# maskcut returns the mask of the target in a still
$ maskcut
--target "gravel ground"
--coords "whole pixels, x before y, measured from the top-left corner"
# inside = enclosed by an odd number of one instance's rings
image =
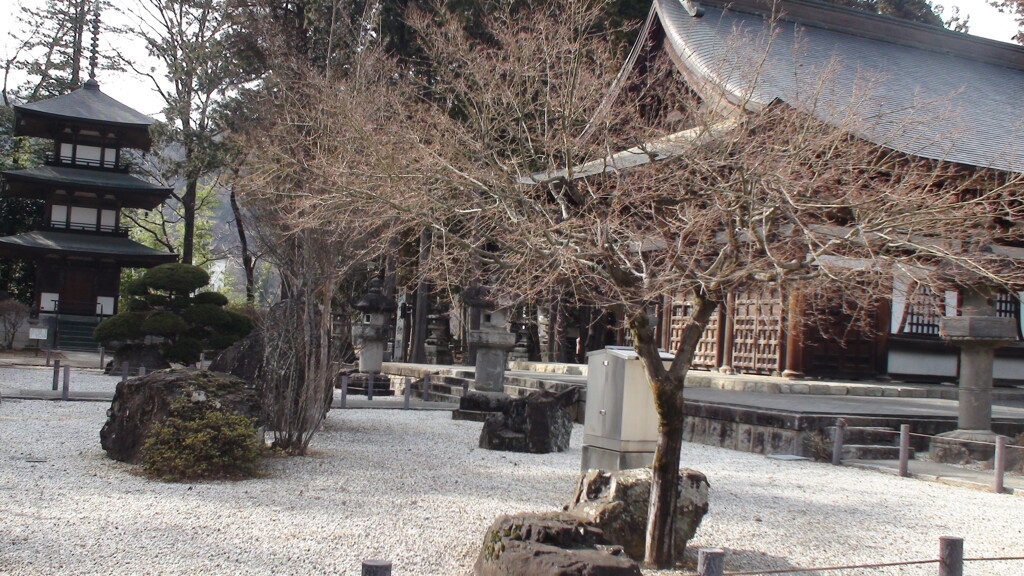
[[[10,394],[20,390],[52,390],[53,367],[33,366],[19,366],[15,367],[3,366],[0,369],[0,394]],[[92,369],[72,368],[69,387],[72,392],[108,392],[112,394],[121,377],[104,375],[101,369]],[[59,385],[63,384],[63,368],[59,379]]]
[[[554,510],[570,498],[579,465],[582,430],[577,427],[568,453],[529,456],[476,449],[479,423],[451,421],[445,412],[359,410],[333,411],[307,457],[268,459],[263,478],[248,481],[169,484],[141,478],[131,466],[105,459],[97,434],[104,420],[106,403],[5,400],[0,406],[0,574],[140,574],[323,575],[358,574],[361,558],[391,559],[395,576],[469,574],[485,527],[500,513]],[[683,463],[706,473],[711,483],[711,510],[690,547],[713,546],[727,549],[727,570],[780,569],[936,558],[939,536],[963,536],[966,556],[1024,556],[1024,499],[816,463],[775,461],[764,457],[697,445],[684,446]],[[966,574],[1020,576],[1024,562],[968,563]],[[823,575],[935,575],[937,567],[927,566],[817,573]],[[8,369],[0,371],[0,387],[24,387]],[[116,378],[101,377],[89,386],[113,386]]]

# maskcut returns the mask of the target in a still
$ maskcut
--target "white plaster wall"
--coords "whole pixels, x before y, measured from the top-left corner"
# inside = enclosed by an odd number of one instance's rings
[[[889,374],[910,375],[935,376],[955,379],[957,375],[957,357],[952,354],[937,354],[909,351],[896,351],[890,350],[888,356],[888,370]]]

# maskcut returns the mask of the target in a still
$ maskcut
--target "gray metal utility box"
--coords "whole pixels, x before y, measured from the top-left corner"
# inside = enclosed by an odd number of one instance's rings
[[[582,470],[594,469],[615,470],[644,467],[651,464],[658,439],[658,419],[651,390],[640,359],[634,350],[628,347],[609,347],[588,353],[587,396],[582,453]],[[662,360],[668,362],[673,358],[670,354],[662,353]]]

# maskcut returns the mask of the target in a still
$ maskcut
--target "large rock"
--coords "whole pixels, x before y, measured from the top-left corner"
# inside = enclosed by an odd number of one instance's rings
[[[155,371],[169,368],[170,364],[164,358],[159,346],[150,344],[125,344],[116,350],[113,358],[106,364],[104,374],[121,375],[124,363],[128,363],[129,369],[132,374],[139,373],[139,368],[145,368],[147,372]]]
[[[624,554],[620,548],[608,545],[600,530],[586,524],[574,516],[562,513],[526,514],[499,517],[486,532],[483,545],[474,568],[474,575],[481,576],[638,576],[642,573],[638,566]]]
[[[480,437],[479,446],[486,449],[518,452],[541,453],[560,452],[568,449],[573,422],[568,408],[580,400],[580,387],[573,387],[558,393],[545,390],[534,391],[524,398],[513,398],[503,406],[502,413],[488,416],[484,424]]]
[[[140,451],[151,427],[167,418],[172,405],[176,402],[209,402],[247,417],[259,420],[261,416],[260,394],[247,382],[237,377],[200,370],[176,369],[150,373],[145,376],[118,383],[111,406],[107,413],[108,419],[100,431],[101,445],[110,458],[135,464],[141,459]]]
[[[651,468],[643,468],[608,472],[601,470],[589,470],[581,475],[573,500],[566,508],[568,512],[601,529],[611,543],[622,546],[627,554],[638,561],[643,559],[645,550],[645,538],[649,507],[651,480]],[[708,494],[709,484],[705,476],[700,472],[684,468],[679,470],[678,483],[679,498],[676,509],[673,557],[676,562],[682,562],[687,543],[694,535],[708,508]]]
[[[215,372],[222,372],[236,376],[255,386],[257,382],[257,376],[264,357],[264,344],[261,330],[253,330],[249,335],[236,342],[221,352],[209,365],[208,369]]]

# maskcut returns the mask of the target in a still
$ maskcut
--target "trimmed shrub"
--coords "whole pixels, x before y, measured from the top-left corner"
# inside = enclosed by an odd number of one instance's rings
[[[230,321],[229,313],[222,308],[212,304],[196,304],[185,309],[182,313],[182,317],[190,324],[195,326],[212,327],[219,327],[224,325]]]
[[[136,278],[126,283],[123,288],[125,294],[133,296],[145,296],[148,292],[148,288],[145,282],[142,278]]]
[[[225,295],[218,292],[203,292],[195,295],[192,300],[196,305],[204,304],[208,304],[220,307],[227,305],[229,301]]]
[[[163,356],[169,362],[175,362],[186,365],[198,362],[201,356],[203,349],[202,343],[193,338],[183,337],[172,343],[167,343],[163,348]]]
[[[142,280],[149,289],[167,292],[175,294],[188,294],[208,284],[210,280],[209,274],[199,267],[178,263],[169,263],[160,265],[150,269],[143,275]]]
[[[147,316],[137,312],[123,312],[106,319],[95,328],[93,334],[94,339],[107,345],[112,342],[141,339],[144,335],[142,331],[142,326]]]
[[[204,402],[190,404],[180,403],[174,406],[170,417],[152,427],[142,449],[142,465],[148,475],[167,481],[182,481],[202,479],[240,479],[252,477],[258,473],[263,447],[256,437],[254,423],[251,419],[215,407]]]
[[[170,312],[159,312],[148,317],[143,323],[141,328],[144,334],[165,337],[172,337],[188,328],[187,322],[179,316]]]

